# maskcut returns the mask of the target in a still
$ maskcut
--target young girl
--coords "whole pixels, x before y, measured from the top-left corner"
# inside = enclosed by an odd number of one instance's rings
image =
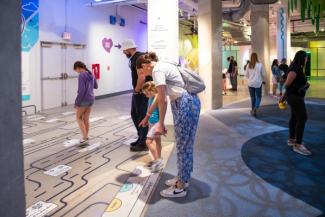
[[[80,61],[76,61],[73,68],[79,74],[78,79],[78,93],[75,102],[76,115],[76,119],[82,134],[82,139],[80,142],[81,146],[87,144],[89,139],[88,135],[89,131],[89,118],[91,110],[91,106],[93,105],[95,99],[93,90],[98,88],[97,82],[93,75],[92,75],[91,71],[89,71],[84,63]]]
[[[151,171],[152,172],[156,172],[160,171],[163,167],[164,165],[163,161],[161,157],[161,140],[160,135],[156,135],[156,130],[157,124],[159,121],[159,112],[157,104],[157,90],[153,82],[146,82],[143,86],[142,91],[143,89],[144,94],[149,98],[148,103],[148,111],[150,107],[154,108],[153,112],[150,115],[149,111],[146,115],[146,118],[139,125],[143,127],[149,123],[149,130],[147,135],[146,144],[149,150],[153,157],[153,161],[149,162],[147,166]]]

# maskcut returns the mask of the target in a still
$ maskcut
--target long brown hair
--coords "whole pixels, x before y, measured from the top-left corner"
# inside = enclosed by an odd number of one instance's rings
[[[156,62],[158,61],[158,57],[155,52],[149,52],[147,53],[142,55],[138,57],[136,63],[136,67],[137,69],[141,69],[142,68],[142,64],[148,64],[152,62],[152,61]]]
[[[259,62],[258,59],[257,53],[253,52],[251,55],[250,62],[249,63],[249,67],[250,69],[254,69],[257,62]]]
[[[73,69],[76,70],[77,68],[81,68],[85,70],[89,73],[92,74],[91,72],[84,63],[80,61],[76,61],[74,64]]]

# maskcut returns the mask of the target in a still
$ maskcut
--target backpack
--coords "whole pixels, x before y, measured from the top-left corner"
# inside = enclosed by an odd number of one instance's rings
[[[206,87],[203,80],[196,72],[192,71],[189,69],[181,67],[178,65],[173,63],[169,63],[176,67],[180,73],[183,79],[185,85],[183,86],[181,86],[171,81],[166,80],[166,83],[184,88],[187,92],[193,94],[197,94],[205,90]]]

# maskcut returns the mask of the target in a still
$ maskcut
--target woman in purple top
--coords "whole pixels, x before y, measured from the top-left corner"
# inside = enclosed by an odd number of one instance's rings
[[[89,123],[89,118],[91,110],[91,106],[93,105],[95,97],[94,96],[94,92],[93,90],[98,88],[98,85],[96,80],[92,74],[91,71],[89,71],[84,63],[80,61],[78,61],[74,63],[74,69],[78,74],[79,72],[78,81],[78,93],[75,102],[76,116],[77,122],[80,128],[83,137],[80,143],[82,144],[86,144],[88,143]]]

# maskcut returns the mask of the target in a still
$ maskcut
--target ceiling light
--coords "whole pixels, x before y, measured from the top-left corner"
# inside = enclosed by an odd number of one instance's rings
[[[324,28],[321,28],[322,33],[324,30]]]
[[[103,1],[101,0],[95,0],[93,1],[98,2]]]

